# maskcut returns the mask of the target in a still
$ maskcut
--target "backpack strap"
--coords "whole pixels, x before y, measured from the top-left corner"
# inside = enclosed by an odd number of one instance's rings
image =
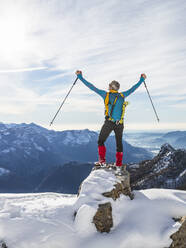
[[[126,106],[130,103],[128,101],[124,101],[123,105],[121,118],[119,122],[121,125],[123,122],[124,117],[125,111]]]
[[[109,108],[108,106],[109,102],[109,92],[107,92],[105,99],[105,116],[108,116]]]
[[[117,100],[119,95],[118,93],[114,100],[110,113],[109,117],[110,115],[110,118],[112,118],[112,114]]]

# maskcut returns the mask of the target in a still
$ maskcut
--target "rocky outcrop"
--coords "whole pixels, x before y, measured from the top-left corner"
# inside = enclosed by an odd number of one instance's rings
[[[144,161],[138,164],[129,164],[128,167],[131,177],[131,187],[136,190],[152,188],[161,188],[180,189],[184,188],[184,186],[186,179],[186,150],[180,149],[175,149],[168,144],[164,144],[161,148],[159,153],[153,159]]]
[[[185,248],[186,246],[186,216],[185,216],[183,217],[182,217],[180,221],[182,225],[181,226],[178,231],[170,236],[173,241],[170,247],[171,248]]]
[[[102,233],[103,232],[110,232],[110,230],[113,226],[112,209],[111,203],[110,202],[106,202],[108,203],[98,205],[98,209],[94,217],[93,218],[93,222],[95,225],[97,230]]]
[[[109,233],[111,229],[114,225],[114,222],[112,214],[112,203],[122,196],[128,197],[132,200],[134,197],[131,191],[130,184],[130,177],[129,173],[125,170],[123,172],[120,176],[116,175],[115,168],[113,165],[107,165],[106,169],[98,167],[94,168],[88,177],[82,183],[79,190],[78,195],[78,199],[76,203],[75,220],[76,222],[76,218],[85,218],[82,216],[87,216],[87,213],[82,214],[82,211],[87,211],[91,206],[91,210],[93,207],[95,212],[90,221],[92,223],[95,225],[97,231],[102,233],[105,232]]]
[[[8,247],[4,241],[0,241],[0,248],[8,248]]]

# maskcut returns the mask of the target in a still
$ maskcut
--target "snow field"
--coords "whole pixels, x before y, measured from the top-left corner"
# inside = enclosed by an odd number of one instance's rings
[[[186,215],[186,191],[162,189],[153,189],[134,191],[135,199],[131,201],[128,196],[123,196],[114,202],[112,199],[103,197],[101,193],[111,191],[117,180],[112,172],[102,170],[98,170],[92,172],[89,176],[83,183],[81,187],[81,192],[79,196],[52,193],[32,194],[0,194],[0,238],[6,241],[9,248],[13,248],[17,247],[22,248],[94,248],[114,248],[117,243],[117,248],[158,248],[169,247],[172,241],[169,237],[173,233],[177,231],[180,225],[171,218],[176,217],[180,217]],[[112,210],[114,225],[110,233],[98,233],[92,221],[92,219],[96,212],[98,204],[109,201],[112,203]],[[76,211],[76,216],[73,215]]]

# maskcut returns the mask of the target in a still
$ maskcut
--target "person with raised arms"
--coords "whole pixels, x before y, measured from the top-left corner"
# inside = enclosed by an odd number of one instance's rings
[[[77,77],[90,89],[92,90],[103,98],[105,106],[105,121],[101,129],[98,140],[98,149],[99,161],[94,164],[98,166],[106,167],[106,151],[105,142],[113,130],[115,134],[116,144],[116,163],[115,161],[116,169],[116,174],[121,175],[122,173],[123,148],[122,138],[123,134],[124,124],[123,125],[124,119],[124,115],[126,106],[129,103],[124,100],[130,95],[143,83],[146,78],[146,74],[141,74],[140,80],[133,86],[129,90],[118,92],[120,86],[119,82],[114,80],[109,83],[109,91],[102,90],[97,88],[91,83],[86,80],[83,76],[81,71],[77,69],[76,73]]]

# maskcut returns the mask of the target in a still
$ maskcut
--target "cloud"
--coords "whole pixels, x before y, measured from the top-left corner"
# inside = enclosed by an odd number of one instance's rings
[[[168,122],[160,123],[155,123],[157,122],[151,123],[145,122],[141,123],[135,122],[137,123],[131,122],[133,123],[129,123],[125,124],[125,132],[132,131],[153,131],[151,132],[160,131],[165,131],[181,130],[185,130],[186,124],[186,122],[181,123],[177,122],[173,123]],[[68,123],[70,124],[62,123],[60,125],[58,121],[56,121],[50,128],[52,129],[59,130],[80,129],[86,129],[87,127],[87,123],[77,123],[75,128],[73,123]],[[96,122],[98,123],[89,123],[88,125],[88,129],[97,131],[101,129],[102,123],[100,122]],[[49,125],[43,123],[43,127],[44,126],[49,129]]]
[[[48,68],[46,67],[36,67],[32,68],[22,68],[11,70],[0,70],[0,73],[10,73],[25,72],[32,72],[30,71],[44,70]]]
[[[99,88],[107,90],[109,82],[114,79],[119,81],[123,90],[127,89],[137,82],[141,73],[145,72],[148,76],[147,83],[151,94],[163,105],[174,98],[174,102],[179,101],[186,93],[185,83],[186,79],[185,71],[186,61],[184,53],[186,49],[185,16],[186,1],[181,0],[177,2],[168,0],[162,1],[153,1],[137,0],[129,2],[119,0],[101,1],[79,1],[71,0],[67,1],[53,0],[49,1],[27,0],[14,1],[8,0],[0,2],[0,28],[1,32],[0,51],[0,72],[1,76],[0,91],[1,100],[5,103],[4,107],[10,114],[11,110],[8,104],[12,103],[12,106],[17,107],[23,115],[30,108],[33,113],[33,122],[38,120],[38,112],[34,114],[35,109],[43,110],[40,105],[49,105],[48,109],[55,111],[57,102],[62,100],[75,78],[74,73],[76,69],[82,69],[85,77],[92,82]],[[80,112],[79,118],[82,119],[83,112],[86,112],[85,103],[92,114],[99,113],[99,103],[96,96],[79,82],[71,95],[71,104],[64,107],[68,113],[72,108]],[[141,87],[135,94],[139,96],[146,91]],[[22,102],[27,107],[21,108],[18,102]],[[134,98],[133,106],[138,104],[137,98]],[[7,79],[1,77],[5,74],[9,74]],[[39,74],[33,78],[38,69]]]
[[[145,122],[143,123],[128,123],[128,125],[126,125],[126,131],[131,130],[138,130],[149,131],[149,130],[153,131],[160,130],[158,131],[165,130],[185,130],[186,124],[186,122],[174,122],[172,123],[168,122],[164,122],[156,123],[158,122],[151,123]]]
[[[172,107],[183,110],[185,111],[186,107],[186,102],[182,103],[180,103],[172,104]],[[186,126],[185,127],[186,129]]]
[[[34,104],[34,100],[39,99],[39,95],[31,89],[27,87],[25,87],[24,82],[24,78],[23,74],[16,74],[16,77],[12,77],[12,73],[4,74],[5,73],[1,74],[0,75],[0,113],[9,116],[13,115],[11,116],[14,118],[18,115],[22,115],[26,113],[26,112],[30,112],[30,113],[35,110],[36,106],[36,104]]]

